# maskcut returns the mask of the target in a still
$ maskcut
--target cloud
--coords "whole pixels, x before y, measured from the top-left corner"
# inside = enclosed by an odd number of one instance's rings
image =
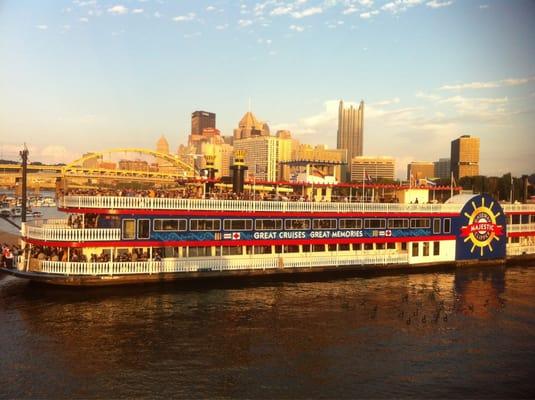
[[[185,15],[182,15],[174,17],[173,20],[177,22],[185,22],[194,20],[196,15],[194,12],[191,12]]]
[[[394,14],[405,11],[406,10],[411,7],[421,4],[423,0],[396,0],[385,4],[380,8],[384,11],[388,11]]]
[[[426,3],[426,4],[428,7],[436,9],[436,8],[440,8],[449,6],[454,3],[452,2],[454,1],[445,1],[441,2],[437,0],[432,0]]]
[[[292,10],[292,7],[290,6],[281,6],[277,7],[270,12],[270,15],[274,16],[283,15],[289,14]]]
[[[373,4],[374,3],[373,0],[359,0],[359,2],[362,6],[371,7]]]
[[[216,7],[209,5],[211,6],[208,6],[204,9],[209,12],[217,10],[216,9]]]
[[[382,106],[387,105],[396,104],[400,103],[400,99],[398,97],[394,98],[380,101],[378,102],[372,103],[373,106]]]
[[[133,10],[132,13],[137,14],[143,13],[144,11],[144,10],[140,8],[137,8]]]
[[[294,26],[293,24],[289,26],[289,29],[297,32],[302,32],[306,29],[305,28],[301,26],[295,25]]]
[[[227,24],[222,24],[220,25],[216,25],[216,30],[223,30],[227,29],[229,25]]]
[[[239,27],[243,27],[242,28],[249,26],[253,24],[253,22],[252,20],[240,19],[238,22]]]
[[[458,84],[450,85],[444,85],[439,88],[441,90],[453,90],[476,89],[487,89],[503,87],[508,86],[513,86],[522,85],[530,82],[535,80],[535,75],[530,77],[522,78],[509,78],[501,80],[496,81],[480,82],[474,82]]]
[[[422,92],[423,91],[419,91],[414,95],[418,98],[421,98],[426,100],[435,101],[439,100],[442,98],[439,96],[434,94],[430,94]]]
[[[292,17],[299,19],[317,14],[321,14],[324,10],[320,7],[312,7],[302,11],[292,12]]]
[[[48,28],[48,26],[43,24],[41,25],[36,25],[36,28],[40,30],[47,30]]]
[[[368,19],[372,17],[373,16],[377,15],[379,12],[378,10],[375,10],[371,11],[363,13],[360,14],[360,18],[364,19]]]
[[[358,11],[358,9],[352,5],[344,10],[342,12],[343,15],[348,15],[354,13]]]
[[[107,10],[110,14],[119,15],[127,14],[129,9],[122,5],[116,5],[114,6],[107,9]]]
[[[490,6],[487,4],[483,4],[478,7],[481,9],[486,9]]]
[[[79,21],[85,23],[86,23],[90,20],[89,19],[85,17],[81,17],[80,19],[79,17]]]

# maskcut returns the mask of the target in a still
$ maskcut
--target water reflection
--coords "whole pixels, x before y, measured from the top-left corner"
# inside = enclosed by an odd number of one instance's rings
[[[1,350],[0,369],[10,384],[0,389],[0,397],[128,397],[160,394],[164,397],[342,397],[368,397],[415,396],[434,397],[519,395],[534,387],[528,378],[534,371],[531,359],[535,352],[533,336],[535,269],[493,267],[482,269],[463,269],[451,274],[421,274],[368,279],[356,278],[310,282],[272,282],[187,286],[176,285],[88,290],[61,290],[23,283],[10,277],[0,280],[0,336]]]
[[[506,270],[504,266],[501,267],[485,268],[460,269],[456,271],[454,284],[456,296],[455,301],[455,308],[456,312],[479,318],[491,318],[493,313],[497,311],[500,307],[505,307],[505,301],[501,296],[505,291],[505,274]]]

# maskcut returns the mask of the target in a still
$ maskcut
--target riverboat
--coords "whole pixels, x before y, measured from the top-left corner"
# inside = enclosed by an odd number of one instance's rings
[[[58,207],[69,216],[64,219],[33,220],[22,224],[21,237],[23,252],[17,257],[15,270],[3,270],[19,277],[59,285],[106,285],[231,276],[288,275],[311,272],[409,269],[438,266],[456,267],[476,263],[502,263],[508,260],[535,257],[535,204],[501,204],[488,195],[455,195],[443,204],[428,203],[419,189],[419,203],[407,192],[401,203],[379,203],[344,201],[301,201],[206,199],[143,196],[137,197],[102,195],[66,195],[58,198]]]

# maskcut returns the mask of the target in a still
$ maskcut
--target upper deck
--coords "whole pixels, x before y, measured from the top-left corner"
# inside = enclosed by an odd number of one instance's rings
[[[97,209],[118,210],[172,210],[195,211],[246,212],[275,212],[284,213],[299,212],[322,213],[417,213],[458,214],[462,208],[463,204],[418,204],[343,202],[327,202],[235,200],[143,197],[101,196],[76,196],[68,195],[61,198],[58,205],[61,209],[76,210],[89,209],[93,211]],[[502,207],[507,214],[514,213],[535,213],[535,204],[503,204]]]

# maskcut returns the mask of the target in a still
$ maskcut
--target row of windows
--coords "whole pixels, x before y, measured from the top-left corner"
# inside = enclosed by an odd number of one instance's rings
[[[163,257],[209,257],[213,255],[218,256],[246,255],[257,254],[277,254],[321,252],[354,251],[397,250],[406,251],[406,243],[375,243],[377,244],[369,243],[363,244],[360,243],[356,244],[333,244],[295,245],[257,246],[231,246],[185,247],[181,249],[170,247],[161,248],[160,251]]]
[[[422,251],[422,256],[426,257],[431,255],[430,254],[430,242],[423,242]],[[440,242],[436,241],[437,242],[433,242],[433,256],[438,256],[440,253]],[[419,243],[412,243],[412,256],[414,257],[418,257],[419,255]]]
[[[363,229],[389,229],[429,229],[431,225],[431,218],[416,218],[370,219],[354,219],[348,218],[339,220],[340,230]],[[287,230],[310,230],[312,225],[312,230],[335,230],[337,226],[337,219],[286,219],[283,226]],[[174,231],[187,231],[187,219],[179,219],[163,218],[153,220],[153,231],[157,232]],[[190,231],[221,231],[221,219],[190,219]],[[223,231],[251,231],[253,227],[253,221],[249,219],[224,219],[223,224]],[[255,224],[255,229],[261,231],[282,230],[283,224],[282,219],[256,219]],[[442,233],[451,233],[451,219],[447,218],[443,220],[436,217],[433,221],[433,233],[440,233],[442,224]],[[135,219],[124,219],[123,224],[123,239],[135,239]],[[137,224],[138,238],[142,239],[149,238],[150,219],[138,219]]]

